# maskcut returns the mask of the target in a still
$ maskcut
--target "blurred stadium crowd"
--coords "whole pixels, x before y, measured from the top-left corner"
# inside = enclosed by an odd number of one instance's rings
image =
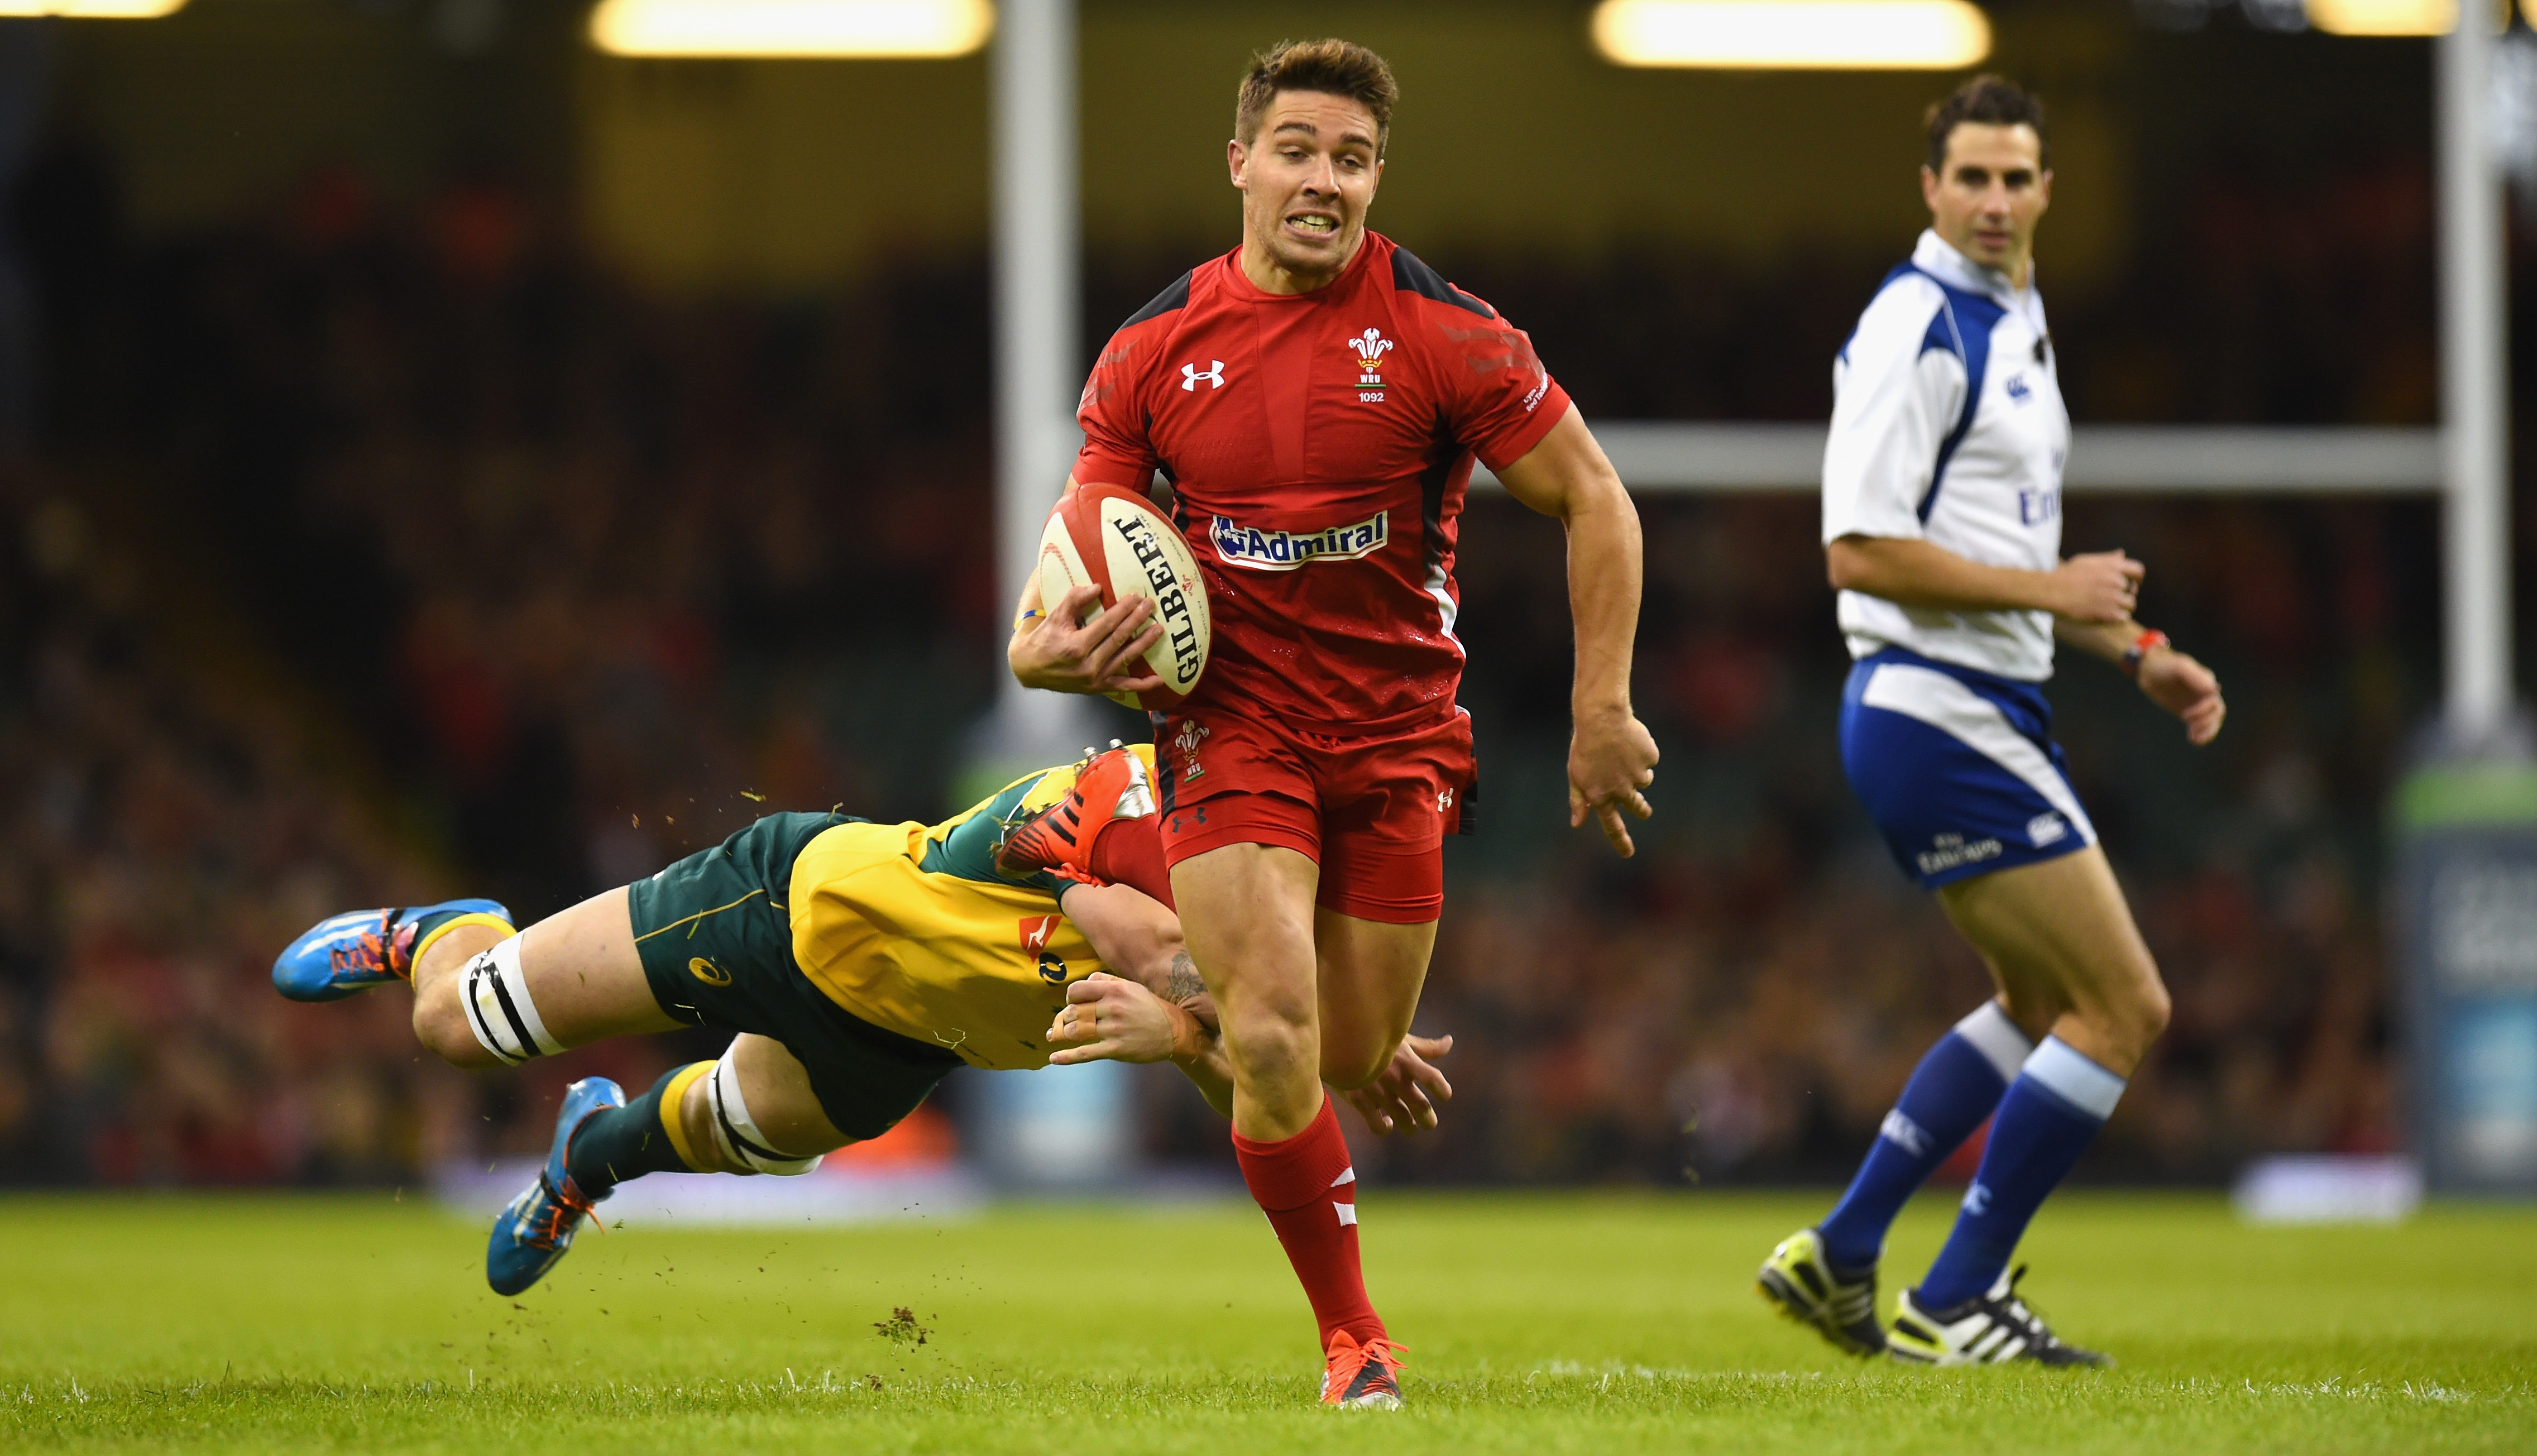
[[[396,995],[321,1010],[282,1004],[264,978],[278,946],[316,915],[344,906],[490,892],[533,918],[788,806],[932,819],[951,808],[963,735],[994,693],[1003,612],[991,588],[983,258],[909,259],[844,296],[787,305],[654,298],[579,251],[557,206],[491,173],[454,180],[419,209],[385,205],[351,171],[321,171],[252,224],[141,243],[118,221],[112,172],[70,138],[36,159],[14,197],[14,269],[38,305],[37,365],[0,484],[0,1177],[123,1183],[402,1180],[444,1158],[541,1146],[553,1089],[593,1069],[643,1081],[682,1047],[605,1047],[500,1078],[464,1077],[416,1056]],[[1832,735],[1843,658],[1806,496],[1652,497],[1639,695],[1666,753],[1657,820],[1628,863],[1561,827],[1567,625],[1556,530],[1498,497],[1475,500],[1465,528],[1464,618],[1489,811],[1484,835],[1463,844],[1421,1026],[1458,1036],[1447,1131],[1365,1154],[1391,1179],[1724,1181],[1838,1176],[1931,1037],[1983,995],[1981,969],[1884,856],[1842,781]],[[2387,1149],[2398,1140],[2378,894],[2385,792],[2438,681],[2433,520],[2427,505],[2192,501],[2073,504],[2071,549],[2123,545],[2152,563],[2145,612],[2222,671],[2235,710],[2220,746],[2197,756],[2112,672],[2074,662],[2052,691],[2080,781],[2177,994],[2177,1020],[2087,1167],[2093,1176],[2209,1180],[2258,1150]],[[2425,179],[2398,165],[2277,198],[2235,185],[2118,285],[2055,311],[2078,419],[2426,422],[2433,407]],[[1886,258],[1796,258],[1764,272],[1719,259],[1623,255],[1587,270],[1427,245],[1427,256],[1523,324],[1592,418],[1820,418],[1830,360]],[[1156,1158],[1224,1163],[1222,1124],[1160,1082],[1141,1105]],[[1095,325],[1125,315],[1204,247],[1177,257],[1093,259]]]

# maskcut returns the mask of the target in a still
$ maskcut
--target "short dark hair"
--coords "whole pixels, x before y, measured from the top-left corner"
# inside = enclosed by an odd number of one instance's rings
[[[1303,41],[1286,40],[1256,54],[1238,90],[1235,137],[1247,145],[1252,142],[1273,98],[1282,91],[1321,93],[1350,99],[1366,106],[1375,121],[1378,160],[1386,150],[1393,107],[1399,99],[1399,87],[1387,62],[1372,50],[1336,37]]]
[[[2049,145],[2043,100],[2006,78],[1993,74],[1983,74],[1966,83],[1950,96],[1930,105],[1923,116],[1927,135],[1927,165],[1933,173],[1944,170],[1947,143],[1954,128],[1966,122],[2003,126],[2027,125],[2038,135],[2041,164],[2049,167]]]

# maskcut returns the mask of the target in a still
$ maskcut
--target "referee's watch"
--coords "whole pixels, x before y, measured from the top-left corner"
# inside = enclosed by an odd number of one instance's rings
[[[2145,629],[2136,636],[2123,652],[2120,659],[2121,670],[2128,676],[2136,678],[2143,659],[2150,650],[2171,645],[2171,640],[2166,632],[2155,629]]]

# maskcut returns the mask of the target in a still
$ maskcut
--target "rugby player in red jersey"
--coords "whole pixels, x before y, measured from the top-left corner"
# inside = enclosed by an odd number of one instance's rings
[[[1323,1085],[1358,1089],[1383,1075],[1412,1021],[1442,907],[1442,836],[1472,827],[1475,784],[1469,718],[1455,703],[1464,651],[1454,634],[1456,527],[1475,456],[1524,503],[1565,523],[1576,654],[1569,773],[1572,827],[1594,816],[1618,852],[1633,851],[1624,816],[1644,818],[1658,750],[1630,707],[1629,675],[1641,582],[1639,522],[1621,481],[1523,332],[1364,223],[1380,179],[1397,87],[1385,61],[1364,47],[1334,39],[1284,43],[1259,55],[1240,86],[1229,174],[1244,198],[1242,246],[1190,272],[1122,326],[1099,357],[1079,403],[1085,441],[1068,484],[1149,488],[1159,472],[1205,578],[1214,629],[1210,664],[1190,700],[1156,721],[1159,842],[1188,942],[1219,1009],[1234,1081],[1234,1141],[1247,1183],[1277,1231],[1322,1326],[1326,1404],[1397,1406],[1399,1354],[1368,1300],[1358,1267],[1351,1160]],[[1008,655],[1024,686],[1074,692],[1142,691],[1158,682],[1126,669],[1155,638],[1137,597],[1075,625],[1098,600],[1088,587],[1020,625]],[[1088,800],[1075,810],[1108,828],[1111,807]]]

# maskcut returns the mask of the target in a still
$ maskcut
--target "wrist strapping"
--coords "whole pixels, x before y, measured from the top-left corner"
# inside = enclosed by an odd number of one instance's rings
[[[2140,665],[2148,652],[2154,649],[2172,645],[2168,634],[2158,629],[2144,629],[2126,648],[2120,660],[2121,669],[2129,676],[2137,676]]]
[[[1193,1014],[1177,1004],[1166,1002],[1165,1006],[1172,1023],[1172,1059],[1177,1062],[1193,1060],[1203,1054],[1206,1035],[1205,1030]]]

